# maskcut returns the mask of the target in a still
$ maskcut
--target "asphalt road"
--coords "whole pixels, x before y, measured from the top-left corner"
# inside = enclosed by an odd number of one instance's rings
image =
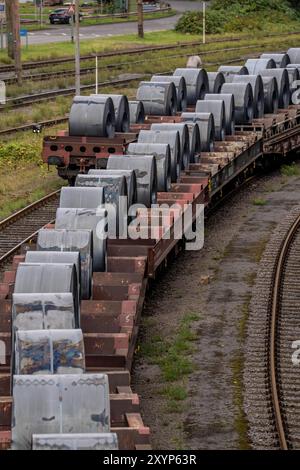
[[[150,32],[173,29],[182,12],[189,10],[202,10],[202,2],[198,0],[192,1],[186,0],[171,0],[169,2],[174,9],[178,11],[178,14],[168,18],[163,18],[144,21],[144,28],[145,32]],[[101,37],[107,37],[135,33],[137,30],[137,26],[135,22],[100,25],[90,26],[80,26],[80,36],[82,40],[87,39],[95,39]],[[67,41],[70,41],[71,29],[69,25],[54,26],[46,30],[41,31],[29,32],[29,44],[42,44]]]

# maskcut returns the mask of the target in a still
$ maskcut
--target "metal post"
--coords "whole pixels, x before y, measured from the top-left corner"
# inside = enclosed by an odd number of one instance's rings
[[[76,95],[80,95],[80,46],[79,25],[79,0],[75,0],[75,70],[76,84],[75,82],[76,90]]]
[[[13,8],[13,26],[12,30],[13,36],[13,44],[15,63],[15,70],[17,78],[18,86],[22,85],[22,73],[21,52],[21,48],[20,27],[20,23],[19,4],[19,0],[11,0]]]
[[[95,82],[96,87],[95,88],[95,93],[98,94],[98,57],[96,54],[96,67]]]
[[[40,0],[40,27],[42,27],[43,21],[43,0]]]
[[[206,42],[206,3],[207,2],[203,1],[203,44],[207,43]]]
[[[0,27],[1,33],[1,50],[5,49],[4,48],[4,44],[3,31],[3,20],[1,19]]]
[[[71,29],[71,43],[74,43],[74,17],[72,14],[70,19]]]

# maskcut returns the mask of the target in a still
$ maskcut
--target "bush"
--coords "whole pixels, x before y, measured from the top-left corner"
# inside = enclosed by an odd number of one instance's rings
[[[203,16],[202,12],[192,12],[188,11],[180,18],[175,27],[176,31],[184,33],[195,34],[202,34],[203,30]],[[225,15],[217,11],[212,10],[208,10],[206,16],[206,32],[210,34],[217,34],[222,32],[225,24],[227,20]]]

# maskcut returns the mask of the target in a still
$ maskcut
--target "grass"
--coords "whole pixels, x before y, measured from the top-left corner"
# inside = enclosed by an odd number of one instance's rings
[[[300,170],[299,166],[294,163],[293,163],[289,165],[283,165],[281,168],[281,172],[282,176],[288,177],[295,176],[299,176],[300,174]]]
[[[252,204],[256,206],[263,206],[267,204],[267,200],[262,198],[255,198],[254,200],[253,198]]]

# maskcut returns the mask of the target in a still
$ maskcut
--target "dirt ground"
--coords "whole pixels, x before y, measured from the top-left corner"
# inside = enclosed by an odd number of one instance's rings
[[[259,262],[267,242],[274,228],[294,205],[299,204],[300,196],[300,175],[284,176],[278,170],[268,175],[257,178],[233,196],[206,221],[205,236],[205,246],[202,251],[182,253],[155,283],[147,296],[140,335],[141,352],[137,351],[132,380],[133,389],[139,394],[144,422],[151,428],[153,449],[251,449],[247,433],[247,424],[243,409],[243,385],[242,380],[244,356],[244,344],[249,304]],[[151,342],[158,334],[171,344],[176,336],[182,318],[189,313],[196,313],[200,317],[191,324],[194,335],[192,352],[188,353],[194,365],[189,374],[176,381],[174,385],[185,386],[187,396],[177,396],[178,407],[170,406],[170,397],[164,393],[164,381],[160,364],[143,351],[142,344]]]

